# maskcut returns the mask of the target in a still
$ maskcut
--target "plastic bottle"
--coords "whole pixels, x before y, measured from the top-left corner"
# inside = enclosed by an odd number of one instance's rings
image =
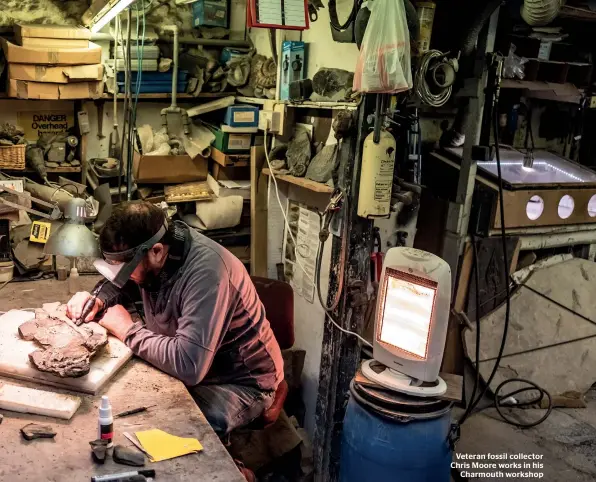
[[[78,270],[76,267],[72,267],[70,271],[70,275],[68,281],[69,292],[71,295],[76,293],[80,291],[80,280]]]
[[[98,439],[107,440],[109,441],[108,448],[113,446],[114,425],[113,424],[112,408],[108,396],[103,395],[101,401],[99,410],[98,431]]]

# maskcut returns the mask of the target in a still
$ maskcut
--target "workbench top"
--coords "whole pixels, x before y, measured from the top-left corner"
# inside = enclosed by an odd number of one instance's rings
[[[82,399],[81,407],[70,421],[40,416],[3,411],[4,419],[0,427],[0,482],[26,481],[37,482],[89,481],[92,475],[118,473],[136,469],[114,463],[110,457],[103,466],[93,462],[89,442],[97,438],[97,420],[100,395],[108,395],[115,413],[142,406],[158,405],[143,413],[115,420],[115,444],[133,445],[122,435],[123,431],[132,432],[154,428],[158,428],[177,436],[198,438],[204,448],[203,452],[157,463],[146,462],[145,468],[156,469],[156,481],[172,481],[205,482],[212,481],[241,482],[245,480],[183,384],[134,357],[106,386],[105,390],[97,396],[78,394]],[[0,291],[0,311],[39,306],[46,302],[68,301],[67,283],[53,280],[19,283],[10,283]],[[49,424],[58,432],[55,438],[24,441],[19,429],[30,422]],[[0,381],[64,393],[68,392],[0,377]],[[81,277],[82,289],[92,289],[98,277]]]

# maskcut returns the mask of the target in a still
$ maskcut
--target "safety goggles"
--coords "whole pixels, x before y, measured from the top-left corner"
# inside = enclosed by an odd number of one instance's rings
[[[162,239],[167,231],[167,226],[165,223],[156,234],[139,246],[118,252],[110,252],[102,251],[103,259],[98,259],[94,261],[94,265],[98,272],[102,275],[118,288],[123,288],[130,278],[132,274],[152,247]]]

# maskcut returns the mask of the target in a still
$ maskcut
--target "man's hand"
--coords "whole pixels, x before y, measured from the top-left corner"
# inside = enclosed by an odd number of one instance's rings
[[[99,320],[99,324],[120,340],[124,342],[124,339],[128,331],[134,324],[130,315],[126,309],[121,305],[116,305],[107,309],[103,317]]]
[[[67,304],[67,309],[66,313],[69,318],[74,321],[78,320],[81,316],[85,305],[91,296],[90,292],[78,292],[71,298]],[[96,317],[97,313],[103,309],[103,301],[96,299],[94,306],[84,321],[87,322],[92,321]]]

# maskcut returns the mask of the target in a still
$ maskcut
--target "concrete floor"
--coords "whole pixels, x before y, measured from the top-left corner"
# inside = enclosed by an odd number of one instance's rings
[[[596,482],[596,390],[592,390],[587,394],[588,407],[584,409],[554,409],[546,421],[534,428],[522,430],[503,422],[494,409],[487,409],[469,418],[462,428],[462,435],[455,451],[460,454],[518,454],[538,454],[544,456],[537,462],[545,464],[543,469],[526,469],[524,470],[543,473],[543,478],[513,477],[495,477],[469,480],[517,481],[540,480],[550,482]],[[526,415],[522,409],[512,412],[514,416],[522,416]],[[532,410],[526,414],[533,416],[538,411]],[[509,472],[520,472],[525,469],[518,469]],[[484,463],[501,461],[481,461]],[[467,469],[480,472],[480,469]],[[453,461],[458,461],[455,454]]]

